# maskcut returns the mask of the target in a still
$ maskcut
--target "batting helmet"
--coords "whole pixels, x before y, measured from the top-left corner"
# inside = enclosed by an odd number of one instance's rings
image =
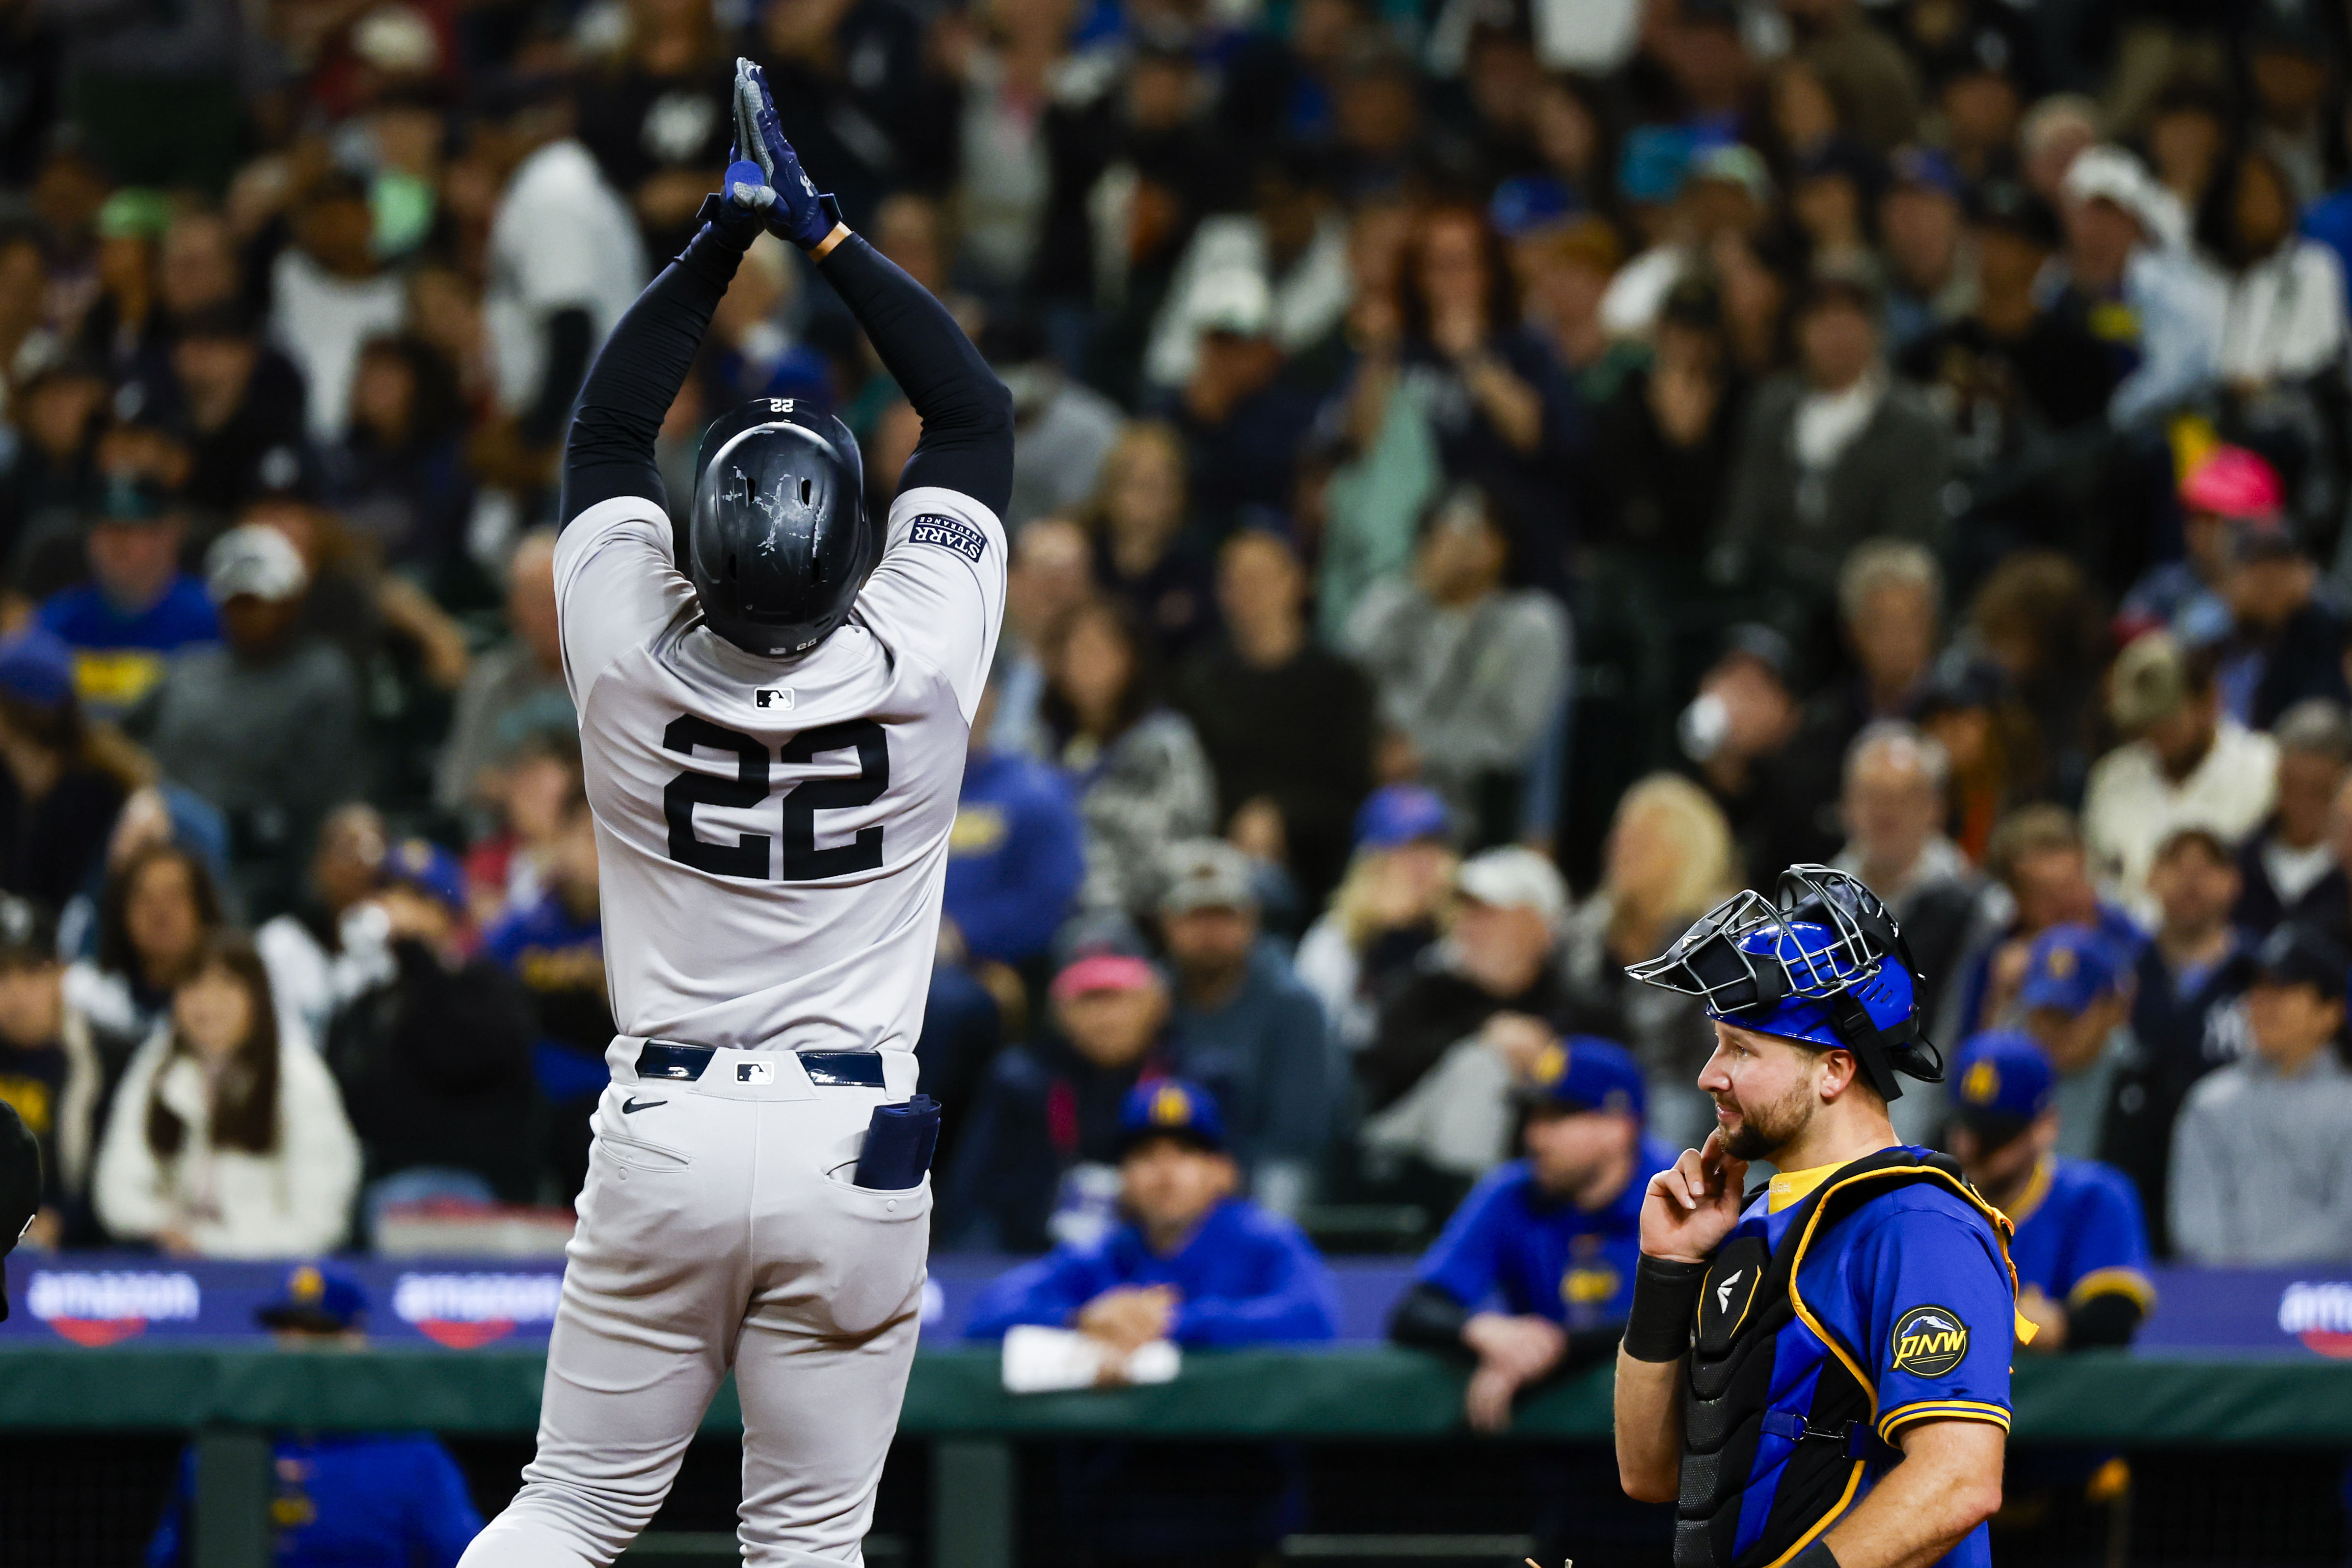
[[[865,511],[860,450],[851,431],[835,417],[795,407],[794,399],[756,399],[713,423],[699,446],[694,499],[687,532],[688,572],[710,629],[751,653],[767,658],[801,653],[821,642],[842,622],[879,558],[879,540]]]

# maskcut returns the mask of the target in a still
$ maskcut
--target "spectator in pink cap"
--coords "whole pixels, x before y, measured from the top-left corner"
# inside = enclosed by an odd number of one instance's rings
[[[2214,447],[2190,467],[2179,486],[2185,554],[2151,569],[2127,593],[2116,615],[2117,628],[2123,641],[2152,628],[2179,629],[2192,616],[2218,612],[2222,581],[2229,565],[2233,533],[2242,530],[2275,529],[2283,527],[2284,489],[2273,468],[2259,455],[2243,447],[2224,445]]]

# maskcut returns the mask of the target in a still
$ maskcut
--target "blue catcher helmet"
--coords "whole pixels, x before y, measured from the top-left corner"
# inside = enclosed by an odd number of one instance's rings
[[[1942,1058],[1923,1033],[1916,993],[1917,972],[1899,929],[1882,903],[1860,880],[1829,867],[1799,864],[1783,872],[1772,900],[1751,889],[1734,895],[1696,921],[1663,956],[1626,969],[1632,979],[1701,998],[1708,1016],[1761,1033],[1853,1053],[1874,1088],[1889,1102],[1902,1094],[1897,1073],[1930,1082],[1942,1081]]]
[[[694,498],[686,533],[686,567],[710,629],[749,652],[764,657],[792,656],[816,646],[841,624],[880,557],[879,539],[864,509],[861,455],[853,434],[836,417],[795,407],[795,400],[761,397],[715,421],[699,443]]]

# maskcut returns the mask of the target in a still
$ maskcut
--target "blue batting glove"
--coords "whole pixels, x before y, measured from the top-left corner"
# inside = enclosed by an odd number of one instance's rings
[[[782,134],[765,72],[750,59],[739,58],[736,68],[734,100],[737,157],[748,160],[730,165],[725,195],[738,205],[761,209],[770,231],[806,249],[814,247],[830,234],[837,219],[803,170],[791,144]],[[755,188],[747,176],[755,168],[763,184]]]

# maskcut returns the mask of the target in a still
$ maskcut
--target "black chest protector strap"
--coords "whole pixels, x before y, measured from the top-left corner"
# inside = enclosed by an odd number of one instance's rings
[[[1858,1354],[1801,1303],[1794,1280],[1810,1247],[1865,1201],[1895,1187],[1924,1182],[1946,1184],[1993,1218],[2005,1252],[2010,1226],[1969,1185],[1948,1158],[1896,1147],[1853,1163],[1831,1175],[1790,1215],[1777,1255],[1759,1234],[1739,1237],[1717,1250],[1702,1293],[1686,1373],[1684,1449],[1674,1558],[1676,1568],[1780,1568],[1815,1539],[1857,1496],[1865,1468],[1896,1463],[1902,1455],[1875,1436],[1876,1394]],[[1783,1355],[1810,1353],[1788,1331],[1801,1317],[1830,1346],[1802,1408],[1773,1405],[1776,1364]],[[1762,1531],[1744,1551],[1737,1549],[1746,1497],[1755,1481],[1759,1440],[1768,1435],[1795,1445],[1774,1476],[1759,1479],[1772,1492]]]

